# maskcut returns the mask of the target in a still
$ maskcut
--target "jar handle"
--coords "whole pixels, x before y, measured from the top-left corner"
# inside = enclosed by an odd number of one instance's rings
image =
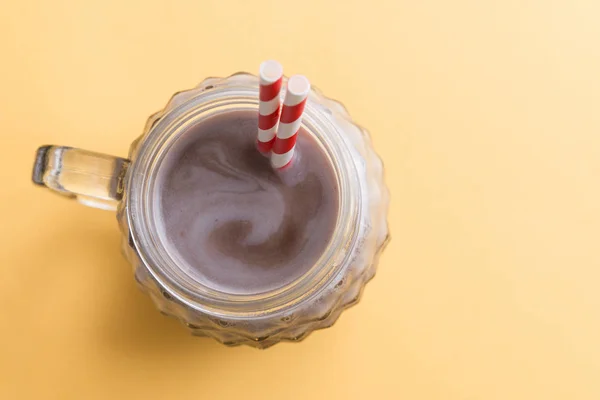
[[[44,186],[62,195],[73,198],[87,206],[108,210],[116,210],[118,203],[123,198],[123,183],[125,175],[130,164],[129,160],[79,149],[61,146],[41,146],[37,151],[33,168],[32,180],[35,184]]]

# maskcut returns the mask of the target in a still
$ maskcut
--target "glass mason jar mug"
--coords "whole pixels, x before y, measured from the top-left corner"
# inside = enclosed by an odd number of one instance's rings
[[[158,169],[172,145],[189,126],[217,114],[235,111],[258,109],[258,79],[251,74],[239,73],[226,78],[209,78],[193,89],[176,93],[164,108],[149,118],[142,135],[131,144],[128,160],[63,146],[43,146],[38,149],[33,170],[33,181],[89,206],[117,211],[117,218],[123,235],[122,251],[133,266],[136,281],[163,313],[178,318],[196,335],[212,337],[227,345],[247,344],[254,347],[265,348],[282,341],[299,341],[315,330],[331,326],[343,310],[357,302],[364,286],[374,275],[379,256],[389,237],[386,219],[389,203],[389,195],[384,183],[382,162],[373,150],[367,132],[354,123],[341,104],[324,96],[316,89],[311,90],[302,123],[305,132],[313,136],[331,162],[339,187],[339,211],[333,235],[317,262],[301,276],[285,286],[261,293],[244,294],[226,293],[207,286],[185,273],[168,251],[155,215],[157,211],[153,195]]]

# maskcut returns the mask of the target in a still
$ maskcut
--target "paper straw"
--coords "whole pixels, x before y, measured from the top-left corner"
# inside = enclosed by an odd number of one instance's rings
[[[259,109],[258,124],[257,147],[263,153],[268,153],[271,149],[275,140],[276,132],[281,109],[279,96],[282,85],[283,68],[279,62],[272,60],[262,62],[259,71],[260,84],[259,89]]]
[[[295,75],[290,78],[287,83],[287,88],[285,96],[275,140],[272,150],[271,159],[271,163],[274,168],[280,169],[285,167],[292,161],[298,132],[301,125],[304,108],[310,89],[310,83],[307,78],[301,75]]]

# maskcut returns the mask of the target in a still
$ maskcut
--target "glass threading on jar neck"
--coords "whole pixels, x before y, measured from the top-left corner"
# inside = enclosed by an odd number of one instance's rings
[[[271,291],[255,294],[232,294],[221,292],[201,284],[182,271],[167,249],[164,239],[158,234],[156,202],[154,196],[158,169],[168,151],[179,136],[191,126],[216,114],[244,110],[258,111],[258,85],[238,84],[218,86],[205,91],[198,90],[198,94],[169,111],[157,121],[141,144],[126,183],[126,195],[128,218],[133,240],[139,255],[152,276],[172,298],[194,309],[217,316],[233,318],[255,318],[287,310],[310,299],[330,284],[348,263],[357,239],[357,227],[360,220],[361,198],[359,176],[349,144],[344,140],[344,133],[334,121],[329,110],[322,106],[314,96],[309,97],[303,120],[303,129],[313,136],[324,151],[333,167],[339,188],[339,211],[333,236],[324,252],[315,264],[303,275],[289,284]]]

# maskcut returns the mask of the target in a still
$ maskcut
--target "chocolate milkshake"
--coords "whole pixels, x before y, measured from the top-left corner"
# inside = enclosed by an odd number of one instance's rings
[[[163,238],[169,252],[184,272],[211,289],[234,294],[253,294],[276,289],[292,282],[313,267],[326,248],[335,228],[339,205],[339,192],[335,174],[328,158],[314,138],[304,130],[299,132],[294,163],[284,172],[275,172],[268,161],[256,148],[257,114],[249,111],[235,111],[216,115],[189,128],[175,143],[161,165],[155,192]]]

